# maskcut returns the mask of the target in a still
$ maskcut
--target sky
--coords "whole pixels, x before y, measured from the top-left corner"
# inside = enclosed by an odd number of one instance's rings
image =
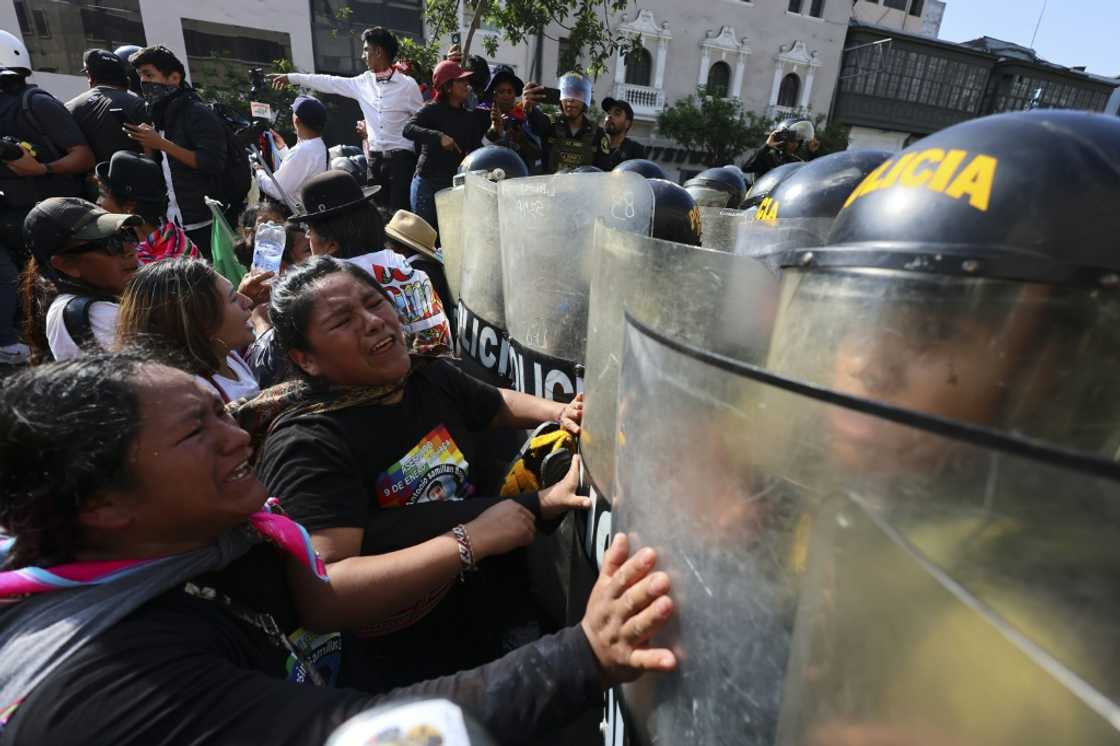
[[[1044,59],[1068,67],[1085,65],[1090,73],[1109,76],[1120,76],[1120,0],[948,0],[939,38],[959,43],[985,35],[1031,47]],[[1044,1],[1046,6],[1035,44],[1030,44]]]

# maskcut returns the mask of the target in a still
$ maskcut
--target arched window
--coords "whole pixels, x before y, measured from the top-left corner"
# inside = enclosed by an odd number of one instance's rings
[[[707,79],[708,92],[715,96],[722,97],[727,97],[729,93],[731,71],[729,66],[726,62],[718,61],[710,67]]]
[[[649,51],[640,47],[626,57],[626,70],[625,83],[633,85],[650,86],[652,78],[652,58]]]
[[[777,105],[782,107],[795,108],[797,105],[801,82],[799,76],[794,73],[790,73],[783,78],[780,85]]]

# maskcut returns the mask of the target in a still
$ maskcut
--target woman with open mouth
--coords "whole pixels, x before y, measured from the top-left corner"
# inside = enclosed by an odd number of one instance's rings
[[[552,420],[576,433],[582,413],[581,399],[567,405],[489,386],[469,377],[443,358],[410,354],[396,309],[373,277],[355,266],[327,257],[320,257],[286,275],[273,289],[270,310],[278,343],[303,377],[284,397],[274,388],[249,406],[258,412],[254,429],[265,434],[257,470],[272,494],[283,495],[287,509],[310,530],[312,541],[339,582],[361,582],[352,560],[402,550],[414,552],[412,569],[384,564],[398,579],[382,585],[384,595],[367,603],[395,613],[364,629],[368,668],[380,678],[370,686],[397,686],[479,665],[540,635],[539,614],[529,601],[527,569],[521,554],[489,561],[457,583],[461,570],[472,570],[483,557],[496,557],[532,542],[537,521],[547,530],[568,510],[587,506],[587,499],[577,495],[578,457],[561,483],[505,502],[510,514],[504,520],[524,527],[517,539],[499,547],[471,521],[499,500],[480,496],[471,464],[476,462],[477,433],[493,427],[531,428]],[[462,566],[451,556],[420,552],[418,547],[451,530],[460,542]],[[319,611],[331,619],[347,620],[355,612],[327,599]]]

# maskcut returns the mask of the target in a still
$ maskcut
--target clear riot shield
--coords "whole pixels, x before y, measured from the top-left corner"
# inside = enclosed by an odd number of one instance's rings
[[[585,469],[599,496],[609,501],[614,479],[618,372],[623,344],[624,309],[639,314],[678,340],[743,361],[759,363],[765,360],[778,299],[778,280],[769,270],[752,259],[661,240],[611,228],[601,221],[595,229],[595,250],[588,315],[585,384],[586,405],[580,443]]]
[[[502,250],[499,229],[498,184],[490,180],[481,172],[467,174],[465,180],[462,213],[462,254],[458,328],[460,354],[481,366],[492,383],[504,380],[508,373],[508,346],[502,276]]]
[[[516,390],[565,401],[582,389],[577,364],[584,362],[594,226],[597,219],[618,230],[649,234],[653,212],[653,192],[644,178],[630,171],[605,173],[572,173],[510,180],[499,184],[499,195],[505,305],[511,348],[511,374]]]
[[[445,306],[449,308],[458,306],[462,273],[463,253],[463,206],[465,186],[461,184],[436,192],[435,198],[440,234],[439,236],[447,284],[452,297],[444,300]]]
[[[736,232],[728,238],[727,250],[739,255],[756,257],[762,260],[795,249],[811,249],[822,245],[826,242],[834,218],[806,218],[772,219],[767,217],[767,203],[765,199],[756,211],[742,211],[743,218],[729,227]]]
[[[735,247],[740,225],[748,219],[753,219],[753,213],[748,214],[744,210],[715,207],[699,207],[701,219],[701,247],[711,249],[732,252]]]
[[[677,617],[652,644],[674,648],[681,666],[674,674],[645,677],[623,689],[634,743],[773,744],[865,744],[971,746],[1116,743],[1120,735],[1120,672],[1115,663],[1120,644],[1120,546],[1114,536],[1120,513],[1120,467],[1113,462],[840,394],[697,350],[632,321],[628,324],[620,380],[619,443],[613,523],[631,536],[631,550],[650,545],[671,577]]]

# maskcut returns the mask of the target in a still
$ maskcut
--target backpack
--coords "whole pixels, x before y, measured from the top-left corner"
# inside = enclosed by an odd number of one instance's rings
[[[220,178],[217,195],[213,195],[229,210],[240,211],[252,184],[252,171],[247,150],[239,140],[237,123],[227,116],[225,107],[219,104],[207,103],[208,106],[222,124],[226,142],[226,155],[224,171]]]

